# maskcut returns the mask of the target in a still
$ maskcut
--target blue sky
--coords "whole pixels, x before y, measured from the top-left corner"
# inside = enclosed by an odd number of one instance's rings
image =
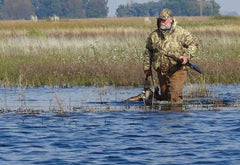
[[[220,12],[223,13],[231,12],[235,11],[236,12],[240,15],[240,1],[238,0],[215,0],[221,7]],[[160,1],[158,0],[108,0],[109,11],[109,15],[110,17],[115,16],[115,12],[118,6],[118,5],[123,4],[125,4],[133,2],[139,3],[143,3],[151,1]]]

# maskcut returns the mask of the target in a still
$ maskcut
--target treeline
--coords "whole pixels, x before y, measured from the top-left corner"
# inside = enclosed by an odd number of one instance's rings
[[[106,17],[108,13],[109,10],[107,6],[108,0],[0,0],[0,19],[8,19],[12,20],[19,19],[30,19],[30,15],[34,15],[41,19],[47,18],[51,16],[56,15],[62,18],[93,18]]]
[[[157,2],[153,2],[153,1],[146,3],[141,4],[137,3],[128,4],[126,5],[121,5],[117,8],[116,13],[117,17],[138,16],[156,16],[158,15],[160,10],[164,8],[168,8],[172,10],[176,16],[209,16],[218,15],[219,13],[220,6],[214,1],[216,0],[160,0]]]
[[[107,17],[109,10],[107,5],[109,0],[0,0],[0,19],[16,20],[17,19],[30,19],[30,15],[36,16],[40,19],[44,19],[54,15],[58,16],[62,18],[94,18]],[[213,0],[159,0],[158,2],[138,3],[133,3],[125,5],[119,5],[116,11],[116,17],[137,16],[157,16],[160,10],[164,8],[169,8],[173,11],[175,15],[180,16],[210,16],[219,14],[220,6]]]

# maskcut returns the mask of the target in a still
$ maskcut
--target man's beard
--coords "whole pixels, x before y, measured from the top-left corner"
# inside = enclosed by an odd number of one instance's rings
[[[160,22],[160,28],[163,30],[170,30],[172,26],[172,23],[162,24]]]

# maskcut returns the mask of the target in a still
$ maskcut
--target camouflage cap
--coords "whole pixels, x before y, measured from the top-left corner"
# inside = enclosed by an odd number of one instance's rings
[[[166,9],[163,9],[160,13],[158,18],[163,19],[161,20],[166,20],[168,18],[173,17],[173,13],[170,9],[164,8]]]

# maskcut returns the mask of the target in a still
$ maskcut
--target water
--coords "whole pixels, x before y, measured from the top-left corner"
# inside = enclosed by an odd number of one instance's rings
[[[58,165],[63,164],[152,164],[240,164],[240,121],[239,104],[238,99],[240,95],[240,86],[228,85],[229,86],[220,85],[216,86],[207,86],[211,91],[211,95],[205,98],[185,99],[194,104],[185,105],[181,105],[181,110],[171,110],[171,107],[167,109],[161,106],[147,107],[140,103],[130,104],[120,102],[129,97],[140,93],[141,89],[107,87],[103,88],[84,87],[66,88],[67,89],[45,87],[41,88],[25,89],[1,89],[1,106],[2,112],[0,116],[0,164],[3,165],[13,164],[17,165],[28,164],[54,164]],[[217,98],[222,104],[218,102],[212,102]],[[188,87],[184,89],[186,94]]]

